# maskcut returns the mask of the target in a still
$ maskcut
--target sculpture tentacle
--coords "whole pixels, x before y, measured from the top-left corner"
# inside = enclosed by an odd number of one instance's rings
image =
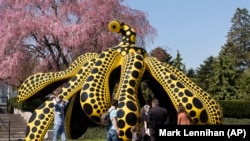
[[[43,141],[44,136],[46,133],[54,118],[54,111],[53,109],[54,105],[52,100],[48,100],[38,107],[32,114],[27,125],[26,132],[26,141]]]
[[[27,129],[26,130],[27,134],[26,136],[26,140],[42,140],[52,121],[54,117],[53,104],[54,103],[50,100],[46,100],[44,104],[40,105],[33,113],[31,118],[27,125]],[[59,97],[63,97],[63,99],[65,99],[69,100],[72,96],[74,94],[78,92],[83,84],[85,79],[90,71],[92,66],[94,65],[94,59],[93,59],[81,66],[81,67],[75,75],[75,76],[70,79],[60,90],[59,93]],[[70,118],[68,118],[68,121],[66,118],[66,126],[70,126]],[[87,58],[85,59],[90,59],[95,57],[98,55],[94,54]],[[70,133],[70,128],[68,128],[68,129]],[[39,132],[36,131],[39,130]]]
[[[179,78],[174,74],[169,71],[168,68],[156,59],[151,57],[150,59],[149,57],[144,59],[145,63],[147,64],[147,68],[148,70],[157,81],[161,84],[171,100],[176,109],[179,103],[182,103],[190,114],[195,122],[198,124],[221,124],[222,122],[221,116],[220,107],[208,94],[203,91],[197,91],[197,89],[193,89],[188,86],[190,85],[186,85],[190,80],[186,78],[185,80],[181,79],[177,79]],[[198,86],[194,87],[197,88]]]
[[[77,58],[65,71],[56,72],[42,73],[38,73],[31,76],[26,79],[22,84],[19,89],[18,94],[18,102],[24,101],[41,90],[45,87],[54,82],[57,81],[70,78],[71,77],[75,75],[82,66],[83,64],[96,57],[98,55],[95,53],[89,53],[82,55]]]
[[[204,104],[204,105],[208,111],[208,112],[211,116],[210,118],[211,124],[222,124],[223,122],[222,116],[223,117],[222,109],[218,102],[212,98],[211,97],[209,94],[199,87],[186,76],[180,71],[172,66],[168,64],[165,64],[166,68],[170,71],[171,74],[175,74],[175,77],[191,90],[193,92],[201,99],[203,100],[201,101],[206,101]]]
[[[117,114],[118,122],[118,126],[120,130],[120,134],[119,138],[125,141],[131,139],[132,137],[130,130],[131,127],[140,124],[140,122],[138,118],[140,114],[140,107],[137,95],[137,91],[140,84],[141,79],[144,73],[145,69],[143,62],[143,56],[139,54],[131,53],[133,54],[128,54],[124,57],[121,70],[121,76],[117,92],[118,100],[118,110]]]
[[[105,112],[110,106],[111,97],[110,99],[109,81],[109,77],[112,71],[113,70],[118,67],[120,58],[119,59],[120,55],[116,50],[110,49],[105,52],[101,53],[97,59],[95,64],[92,70],[88,76],[82,88],[80,97],[82,108],[86,114],[92,121],[96,123],[100,123],[101,119],[100,121],[101,114]]]

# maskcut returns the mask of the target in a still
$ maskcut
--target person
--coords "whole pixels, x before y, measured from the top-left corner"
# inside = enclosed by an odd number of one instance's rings
[[[148,117],[148,114],[150,107],[149,105],[144,105],[141,109],[140,115],[141,119],[141,123],[140,134],[139,140],[144,141],[149,141],[150,139],[149,135],[150,136]]]
[[[148,116],[149,114],[149,118],[150,132],[150,139],[151,141],[155,141],[155,128],[156,126],[165,124],[168,120],[168,113],[166,109],[159,106],[159,100],[155,98],[152,101],[151,105],[152,107],[149,111]]]
[[[138,126],[132,126],[130,132],[131,130],[132,137],[132,141],[139,141],[138,134],[139,134],[138,131],[139,131],[138,128],[139,130]]]
[[[107,133],[107,141],[118,141],[119,131],[119,129],[117,125],[117,109],[118,101],[119,100],[113,99],[111,105],[111,106],[108,111],[109,111],[110,115],[110,123],[107,129],[108,130]]]
[[[193,124],[190,114],[186,111],[185,107],[180,103],[178,106],[177,115],[177,125],[189,125]]]
[[[58,97],[58,91],[56,90],[52,93],[54,94],[50,97],[53,99],[54,107],[54,128],[53,126],[54,132],[53,137],[53,141],[57,141],[58,140],[58,136],[61,136],[61,141],[66,141],[66,138],[64,126],[64,120],[65,116],[64,111],[68,103],[68,100],[63,100],[63,97]]]

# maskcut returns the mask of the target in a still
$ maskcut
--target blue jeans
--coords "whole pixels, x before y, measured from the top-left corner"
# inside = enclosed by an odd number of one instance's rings
[[[118,135],[116,131],[117,130],[111,129],[109,129],[107,133],[107,141],[118,141]]]
[[[66,141],[66,137],[64,129],[64,126],[58,124],[54,124],[54,132],[53,141],[57,141],[59,134],[61,137],[61,141]]]

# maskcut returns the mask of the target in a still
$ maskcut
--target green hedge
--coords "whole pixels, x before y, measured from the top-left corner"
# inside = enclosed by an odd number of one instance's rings
[[[250,101],[218,101],[223,110],[223,115],[224,117],[237,118],[250,118]]]
[[[13,97],[9,99],[9,103],[8,108],[9,113],[13,113],[13,111],[14,107],[15,107],[24,111],[27,111],[32,112],[40,105],[46,100],[46,98],[42,98],[30,99],[26,101],[22,102],[18,103],[20,102],[17,102],[17,97]]]

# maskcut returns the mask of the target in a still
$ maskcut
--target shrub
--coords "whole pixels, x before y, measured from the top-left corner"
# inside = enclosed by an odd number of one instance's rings
[[[224,117],[239,118],[250,118],[250,108],[247,107],[250,107],[250,102],[248,101],[219,101],[220,104],[223,110],[223,113]]]
[[[27,100],[28,101],[20,102],[21,103],[17,102],[17,97],[13,97],[9,99],[9,103],[8,108],[9,113],[13,113],[14,109],[14,107],[20,109],[24,111],[28,111],[32,112],[47,99],[45,98],[36,98],[35,100],[35,98]]]

